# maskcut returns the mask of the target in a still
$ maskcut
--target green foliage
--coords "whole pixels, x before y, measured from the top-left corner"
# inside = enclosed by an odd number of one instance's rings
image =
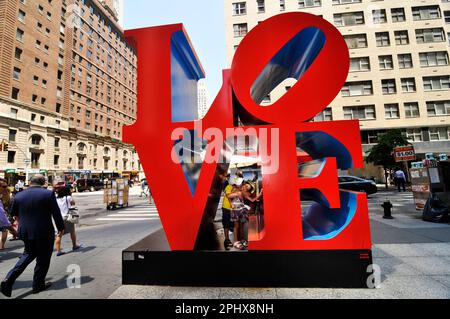
[[[382,166],[386,170],[399,165],[396,163],[393,154],[393,149],[396,147],[409,145],[409,143],[405,137],[400,130],[391,130],[384,134],[379,136],[378,144],[373,147],[370,152],[366,160],[367,163],[372,163],[375,165]]]

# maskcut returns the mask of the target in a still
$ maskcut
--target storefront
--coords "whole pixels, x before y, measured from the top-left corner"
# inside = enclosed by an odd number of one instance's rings
[[[13,169],[6,169],[4,173],[4,178],[6,179],[9,186],[14,186],[19,180],[23,180],[21,181],[25,182],[26,178],[25,170]]]
[[[43,175],[48,178],[48,170],[40,169],[29,169],[25,171],[25,181],[27,185],[28,183],[33,176],[36,175],[40,174]]]
[[[122,178],[127,179],[131,181],[138,181],[139,179],[139,172],[137,171],[124,171],[121,173],[122,177]]]
[[[72,183],[76,180],[82,178],[91,178],[91,171],[89,170],[67,170],[69,171],[64,171],[64,178],[66,182]]]

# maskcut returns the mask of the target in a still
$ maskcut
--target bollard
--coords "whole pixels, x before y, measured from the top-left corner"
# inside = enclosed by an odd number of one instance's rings
[[[384,208],[384,214],[383,218],[386,219],[393,219],[392,214],[392,210],[393,206],[391,202],[387,199],[386,200],[381,206]]]

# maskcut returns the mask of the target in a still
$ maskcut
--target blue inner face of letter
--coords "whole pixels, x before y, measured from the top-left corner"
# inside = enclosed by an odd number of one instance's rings
[[[325,34],[319,29],[315,27],[308,27],[299,32],[282,48],[276,54],[265,67],[253,84],[250,93],[255,103],[259,104],[280,84],[285,80],[289,78],[300,79],[313,63],[325,45],[326,39]],[[255,54],[258,54],[256,49]]]
[[[198,93],[197,84],[198,80],[205,77],[203,70],[184,32],[178,31],[173,34],[171,41],[171,88],[172,110],[172,122],[184,122],[193,121],[198,119]],[[157,74],[152,76],[158,76]]]

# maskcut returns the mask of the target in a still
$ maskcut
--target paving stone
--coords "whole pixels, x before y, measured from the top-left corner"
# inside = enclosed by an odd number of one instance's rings
[[[276,290],[277,298],[280,299],[332,299],[336,298],[336,292],[332,289],[309,289],[287,288],[277,288]]]
[[[429,250],[425,249],[422,244],[382,244],[380,245],[376,245],[377,248],[381,250],[386,254],[391,256],[400,257],[416,257],[433,256],[433,253]]]
[[[115,291],[114,293],[109,296],[109,299],[162,299],[165,293],[169,287],[151,286],[137,286],[129,285],[127,286],[122,286]]]
[[[409,265],[410,265],[421,272],[425,275],[450,275],[450,261],[445,258],[439,257],[398,257],[403,261]]]
[[[168,287],[165,291],[163,298],[166,299],[219,299],[221,289],[217,288],[210,288],[188,287]]]
[[[272,288],[220,288],[220,299],[277,299],[276,289]]]

